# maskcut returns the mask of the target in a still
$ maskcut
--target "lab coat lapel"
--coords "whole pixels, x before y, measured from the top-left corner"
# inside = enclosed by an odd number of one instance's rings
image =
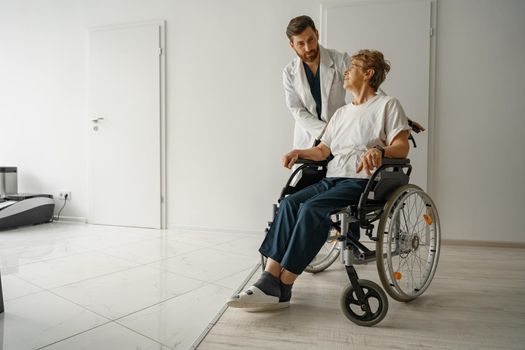
[[[308,111],[316,116],[316,104],[314,99],[311,93],[309,84],[306,75],[302,61],[300,58],[296,58],[296,68],[295,75],[298,79],[295,79],[295,88]]]
[[[322,117],[323,120],[328,121],[328,114],[327,110],[328,106],[328,99],[333,80],[335,74],[334,63],[327,50],[320,46],[320,63],[321,85]]]

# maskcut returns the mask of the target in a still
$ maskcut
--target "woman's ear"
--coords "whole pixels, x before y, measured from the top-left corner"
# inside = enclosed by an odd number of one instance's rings
[[[375,73],[375,70],[372,68],[368,68],[370,69],[367,69],[364,75],[365,76],[365,80],[371,80]]]

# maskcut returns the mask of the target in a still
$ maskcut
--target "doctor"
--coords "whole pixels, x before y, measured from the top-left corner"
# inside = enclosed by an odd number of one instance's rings
[[[307,16],[298,16],[289,22],[286,32],[291,47],[296,53],[298,57],[292,61],[283,70],[283,82],[285,93],[286,104],[295,120],[294,137],[293,147],[299,149],[312,147],[315,139],[320,136],[330,118],[337,109],[345,105],[345,91],[343,87],[344,72],[351,62],[349,55],[325,48],[318,44],[319,34],[312,19]]]

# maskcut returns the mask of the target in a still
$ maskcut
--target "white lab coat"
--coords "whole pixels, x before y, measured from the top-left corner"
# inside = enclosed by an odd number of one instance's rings
[[[309,148],[313,146],[315,138],[319,137],[328,122],[336,110],[345,104],[345,97],[346,93],[343,87],[344,72],[351,63],[351,57],[346,53],[341,53],[335,50],[326,49],[319,44],[320,55],[321,99],[322,103],[321,120],[318,119],[316,111],[316,104],[311,92],[302,61],[299,57],[296,58],[285,67],[283,73],[283,83],[285,92],[286,104],[295,120],[294,139],[294,149],[300,149]]]

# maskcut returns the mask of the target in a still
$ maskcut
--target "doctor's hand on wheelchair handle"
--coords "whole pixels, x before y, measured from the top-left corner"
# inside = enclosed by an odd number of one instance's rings
[[[361,156],[361,161],[356,170],[357,173],[360,173],[364,169],[366,173],[370,176],[373,170],[381,166],[382,162],[382,155],[380,150],[376,148],[371,148]]]

